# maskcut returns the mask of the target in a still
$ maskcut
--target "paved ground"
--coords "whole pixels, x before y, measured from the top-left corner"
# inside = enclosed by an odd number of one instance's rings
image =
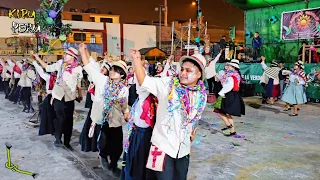
[[[303,105],[298,117],[290,117],[282,110],[280,103],[273,106],[261,106],[256,98],[247,98],[246,116],[235,118],[237,131],[244,138],[225,137],[218,130],[223,127],[221,120],[213,113],[211,107],[207,107],[202,119],[199,123],[200,131],[192,150],[188,179],[195,180],[264,179],[268,180],[289,179],[319,179],[320,175],[320,109],[319,105]],[[97,153],[82,153],[78,144],[79,136],[84,120],[79,121],[75,123],[72,144],[76,148],[73,153],[61,148],[53,148],[53,136],[37,136],[38,129],[26,126],[23,122],[28,120],[32,114],[27,114],[20,112],[19,106],[15,105],[4,99],[4,95],[0,93],[0,170],[1,180],[25,180],[33,178],[6,169],[4,165],[7,161],[4,142],[10,142],[13,146],[11,152],[12,162],[18,165],[20,169],[40,173],[36,179],[45,180],[79,180],[102,179],[110,180],[115,179],[109,172],[101,170],[98,166]],[[83,104],[76,103],[76,108],[78,113],[86,116],[87,110],[83,108]]]

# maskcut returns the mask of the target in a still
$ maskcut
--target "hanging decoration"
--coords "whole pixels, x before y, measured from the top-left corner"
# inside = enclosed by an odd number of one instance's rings
[[[269,20],[269,21],[271,24],[275,24],[278,20],[275,16],[272,16]]]
[[[69,0],[42,0],[42,2],[40,5],[40,9],[36,10],[35,22],[40,26],[42,33],[46,36],[56,37],[60,37],[61,34],[63,38],[65,36],[67,37],[72,32],[71,28],[71,24],[63,24],[61,18],[61,14],[63,10],[64,6],[68,1]]]

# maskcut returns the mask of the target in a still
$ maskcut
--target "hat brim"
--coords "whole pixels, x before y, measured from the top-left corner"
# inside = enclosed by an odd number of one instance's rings
[[[117,66],[124,70],[124,71],[127,76],[127,72],[126,67],[123,66],[120,62],[116,61],[112,62],[111,66]]]
[[[192,56],[183,56],[181,57],[179,62],[181,67],[185,60],[190,59],[194,61],[200,66],[202,73],[202,79],[200,80],[204,81],[205,77],[205,69],[203,65],[202,66],[202,62],[201,64],[198,59]]]
[[[240,69],[239,65],[231,62],[227,63],[229,66],[232,66],[236,68]]]
[[[65,51],[64,52],[64,53],[69,55],[77,59],[79,58],[73,54],[69,53],[71,52]]]

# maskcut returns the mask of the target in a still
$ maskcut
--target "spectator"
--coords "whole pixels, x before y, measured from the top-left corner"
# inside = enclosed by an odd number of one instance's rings
[[[259,32],[255,32],[254,37],[252,41],[253,53],[253,59],[255,60],[259,57],[261,56],[260,53],[262,45],[262,40],[259,35]]]

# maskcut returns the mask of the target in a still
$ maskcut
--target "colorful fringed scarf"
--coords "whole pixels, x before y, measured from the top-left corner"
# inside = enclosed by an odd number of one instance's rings
[[[224,84],[228,77],[230,77],[234,76],[238,79],[239,83],[241,81],[241,77],[239,73],[235,70],[227,70],[225,74],[223,75],[221,81],[220,79],[222,86]]]
[[[203,111],[205,107],[207,93],[206,95],[206,89],[204,85],[203,81],[198,81],[197,85],[194,87],[183,87],[180,83],[178,78],[173,78],[171,82],[170,83],[170,92],[168,98],[168,111],[171,116],[173,116],[173,112],[179,107],[181,111],[182,116],[183,116],[182,128],[186,128],[189,124],[193,124],[194,122],[199,120]],[[197,94],[193,96],[193,104],[190,103],[189,92],[192,91],[197,91]],[[194,116],[190,116],[190,112],[194,112],[195,109],[196,113]],[[175,96],[172,94],[175,92]]]
[[[134,125],[134,121],[133,121],[135,113],[136,105],[138,102],[139,100],[138,97],[132,106],[131,109],[129,116],[127,128],[127,138],[125,140],[124,146],[124,150],[127,154],[128,153],[129,145],[130,145],[130,141],[129,139],[132,133],[132,132]]]
[[[80,63],[76,60],[72,63],[66,63],[68,62],[63,63],[63,70],[69,72],[71,74],[72,74],[72,70],[76,67],[80,66]]]
[[[125,99],[125,97],[119,99],[118,97],[122,89],[125,87],[123,83],[121,82],[115,82],[111,80],[109,80],[106,84],[105,88],[104,101],[104,108],[102,124],[103,123],[106,121],[108,121],[108,116],[111,108],[116,102],[123,103],[124,103]]]

